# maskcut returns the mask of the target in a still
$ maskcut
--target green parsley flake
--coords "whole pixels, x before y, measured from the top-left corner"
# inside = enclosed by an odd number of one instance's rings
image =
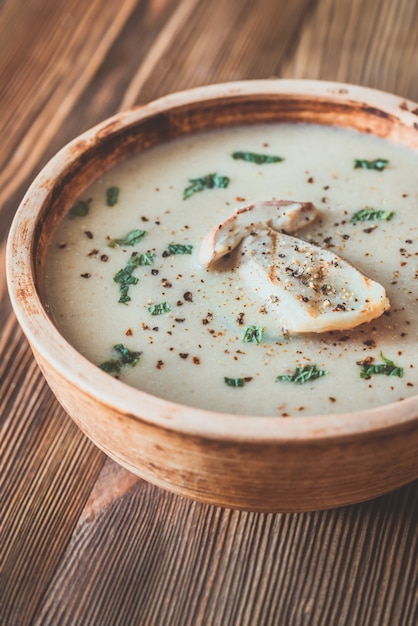
[[[296,367],[295,372],[290,375],[281,375],[277,377],[277,380],[287,382],[291,382],[297,384],[303,384],[309,381],[319,378],[328,374],[328,370],[319,370],[315,364],[313,365],[308,365],[300,367]]]
[[[108,247],[114,248],[120,246],[133,246],[140,242],[144,237],[147,233],[143,230],[136,229],[129,232],[125,237],[118,239],[114,239],[109,242]]]
[[[123,365],[130,365],[133,367],[137,365],[139,361],[139,357],[141,356],[141,352],[136,352],[138,351],[132,352],[122,344],[116,344],[113,348],[114,352],[116,352],[120,361]]]
[[[111,207],[117,204],[119,196],[120,188],[116,186],[110,186],[106,191],[106,198],[107,206]]]
[[[69,217],[72,218],[79,217],[83,217],[87,215],[89,211],[89,206],[92,201],[92,198],[85,200],[80,200],[75,203],[72,207],[69,212]]]
[[[383,353],[381,351],[380,355],[384,363],[378,364],[371,364],[359,362],[357,364],[361,366],[360,377],[366,379],[370,379],[372,375],[377,374],[381,374],[391,376],[403,377],[403,368],[395,365],[393,361],[384,357]]]
[[[242,160],[253,163],[258,164],[263,164],[280,162],[284,161],[284,158],[278,156],[261,154],[251,152],[243,151],[236,151],[231,155],[233,159],[238,160]]]
[[[366,207],[361,209],[352,215],[349,222],[366,221],[390,221],[395,215],[395,211],[389,211],[374,209],[370,207]]]
[[[116,357],[104,362],[99,365],[100,369],[112,375],[119,375],[122,367],[128,365],[132,367],[136,366],[139,362],[142,352],[136,351],[131,351],[122,344],[116,344],[113,348],[113,352]]]
[[[195,193],[206,189],[221,188],[227,188],[230,181],[228,177],[214,173],[199,178],[193,179],[188,179],[191,185],[184,189],[183,196],[183,200],[188,198]]]
[[[155,304],[148,307],[148,310],[150,314],[154,316],[163,314],[171,311],[171,306],[166,302],[162,302],[164,303]]]
[[[175,255],[179,255],[192,254],[193,246],[190,244],[169,244],[168,247],[169,253]]]
[[[127,304],[131,299],[128,293],[129,287],[138,283],[138,278],[132,275],[134,270],[139,266],[149,264],[143,261],[146,255],[139,255],[133,252],[127,265],[116,273],[112,280],[120,285],[120,297],[118,301],[120,303]]]
[[[248,343],[255,343],[259,344],[263,339],[264,329],[258,326],[253,325],[247,327],[244,334],[243,338],[243,342]]]
[[[245,383],[243,378],[234,378],[224,377],[224,382],[225,382],[227,386],[234,387],[243,387]]]
[[[118,360],[114,359],[110,359],[110,360],[104,362],[99,365],[100,369],[101,369],[107,373],[114,375],[119,375],[121,370],[121,364]]]
[[[138,265],[141,266],[148,266],[153,264],[155,255],[154,253],[141,253],[138,257]]]
[[[354,169],[367,169],[372,170],[383,171],[389,163],[389,160],[379,158],[375,160],[355,159],[354,162]]]

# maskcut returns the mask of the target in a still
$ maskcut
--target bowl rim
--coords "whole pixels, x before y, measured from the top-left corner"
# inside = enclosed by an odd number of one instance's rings
[[[356,104],[361,103],[396,116],[404,126],[418,131],[418,105],[408,99],[372,88],[336,82],[299,79],[262,79],[215,84],[193,88],[164,96],[146,104],[118,113],[87,130],[63,147],[45,166],[30,185],[17,211],[8,236],[6,255],[6,270],[9,293],[15,314],[33,350],[58,373],[88,395],[136,420],[143,421],[165,429],[206,438],[277,443],[314,441],[367,435],[390,429],[416,427],[418,423],[418,395],[376,408],[349,412],[307,416],[269,416],[245,415],[217,412],[176,403],[137,389],[110,376],[84,357],[64,339],[45,309],[37,289],[34,276],[33,247],[37,213],[44,203],[56,177],[99,139],[127,129],[133,124],[159,113],[166,112],[184,104],[199,103],[221,97],[242,97],[259,95],[311,97]]]

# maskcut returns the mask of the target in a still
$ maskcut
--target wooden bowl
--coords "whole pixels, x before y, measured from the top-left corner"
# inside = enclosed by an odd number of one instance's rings
[[[292,512],[330,508],[366,500],[394,489],[418,477],[418,396],[376,409],[348,413],[290,419],[222,414],[175,404],[130,387],[106,374],[79,354],[61,335],[48,315],[43,284],[45,253],[52,231],[77,196],[99,175],[130,155],[170,139],[197,131],[239,124],[276,121],[299,121],[341,126],[372,134],[418,149],[418,106],[395,96],[364,88],[327,82],[291,80],[262,80],[210,86],[171,95],[130,111],[118,114],[75,139],[54,157],[34,181],[17,212],[8,240],[7,267],[10,294],[15,312],[44,376],[61,404],[86,435],[110,457],[148,481],[179,494],[212,504],[255,511]]]

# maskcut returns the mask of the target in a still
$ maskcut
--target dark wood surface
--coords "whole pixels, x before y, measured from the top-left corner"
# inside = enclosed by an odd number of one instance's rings
[[[338,80],[376,87],[418,101],[418,0],[229,0],[89,0],[3,0],[0,4],[0,488],[0,626],[100,625],[341,626],[415,626],[418,622],[418,481],[372,502],[331,511],[289,515],[266,515],[225,510],[199,504],[164,492],[140,480],[105,457],[79,431],[53,397],[36,366],[9,306],[4,275],[4,242],[13,214],[30,180],[54,152],[80,132],[117,111],[173,91],[207,83],[254,78],[289,77]]]

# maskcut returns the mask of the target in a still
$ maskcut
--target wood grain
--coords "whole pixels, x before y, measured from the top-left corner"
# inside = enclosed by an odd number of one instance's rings
[[[0,268],[0,624],[5,626],[60,625],[252,625],[414,626],[418,621],[418,482],[366,504],[316,514],[286,515],[248,514],[201,505],[171,495],[138,480],[109,461],[84,438],[58,405],[41,377],[4,294],[4,269]],[[31,177],[53,153],[76,134],[116,111],[178,89],[219,81],[280,76],[349,81],[395,92],[417,101],[416,69],[418,65],[418,0],[340,0],[259,0],[196,2],[192,0],[92,0],[89,4],[68,0],[4,0],[0,5],[0,100],[2,136],[0,147],[0,241],[4,241],[13,213]]]
[[[13,316],[11,316],[2,331],[0,346],[2,357],[0,368],[0,489],[3,513],[0,518],[0,536],[2,540],[0,549],[1,581],[0,624],[25,624],[37,606],[39,593],[45,588],[78,517],[104,460],[100,452],[82,435],[57,404],[45,383]]]
[[[3,63],[0,67],[0,82],[2,89],[3,128],[2,133],[2,149],[0,153],[0,204],[4,203],[32,173],[44,153],[46,147],[70,112],[75,102],[94,75],[106,54],[135,6],[135,0],[119,0],[117,12],[109,3],[93,0],[85,7],[82,3],[72,2],[70,7],[64,0],[60,2],[29,0],[23,12],[21,4],[9,0],[3,7],[3,18],[0,22],[0,40],[6,49]]]
[[[100,615],[106,615],[108,624],[150,623],[187,625],[204,624],[302,624],[306,626],[318,624],[413,624],[414,599],[410,592],[417,584],[417,561],[409,558],[417,549],[416,517],[414,522],[412,511],[418,504],[416,492],[410,487],[363,506],[309,515],[259,515],[217,509],[165,494],[142,482],[131,494],[114,503],[110,511],[96,518],[92,525],[79,524],[50,586],[42,609],[36,616],[34,624],[46,626],[50,624],[99,624]],[[389,569],[383,566],[390,558],[393,566]],[[404,584],[401,589],[397,585],[400,576]]]
[[[374,2],[362,3],[345,0],[338,2],[331,0],[321,1],[303,31],[295,54],[283,64],[281,75],[287,77],[332,80],[361,84],[399,94],[414,101],[418,101],[418,84],[414,76],[415,72],[408,69],[418,66],[418,38],[416,25],[418,21],[418,4],[409,0],[397,0],[397,2]]]

